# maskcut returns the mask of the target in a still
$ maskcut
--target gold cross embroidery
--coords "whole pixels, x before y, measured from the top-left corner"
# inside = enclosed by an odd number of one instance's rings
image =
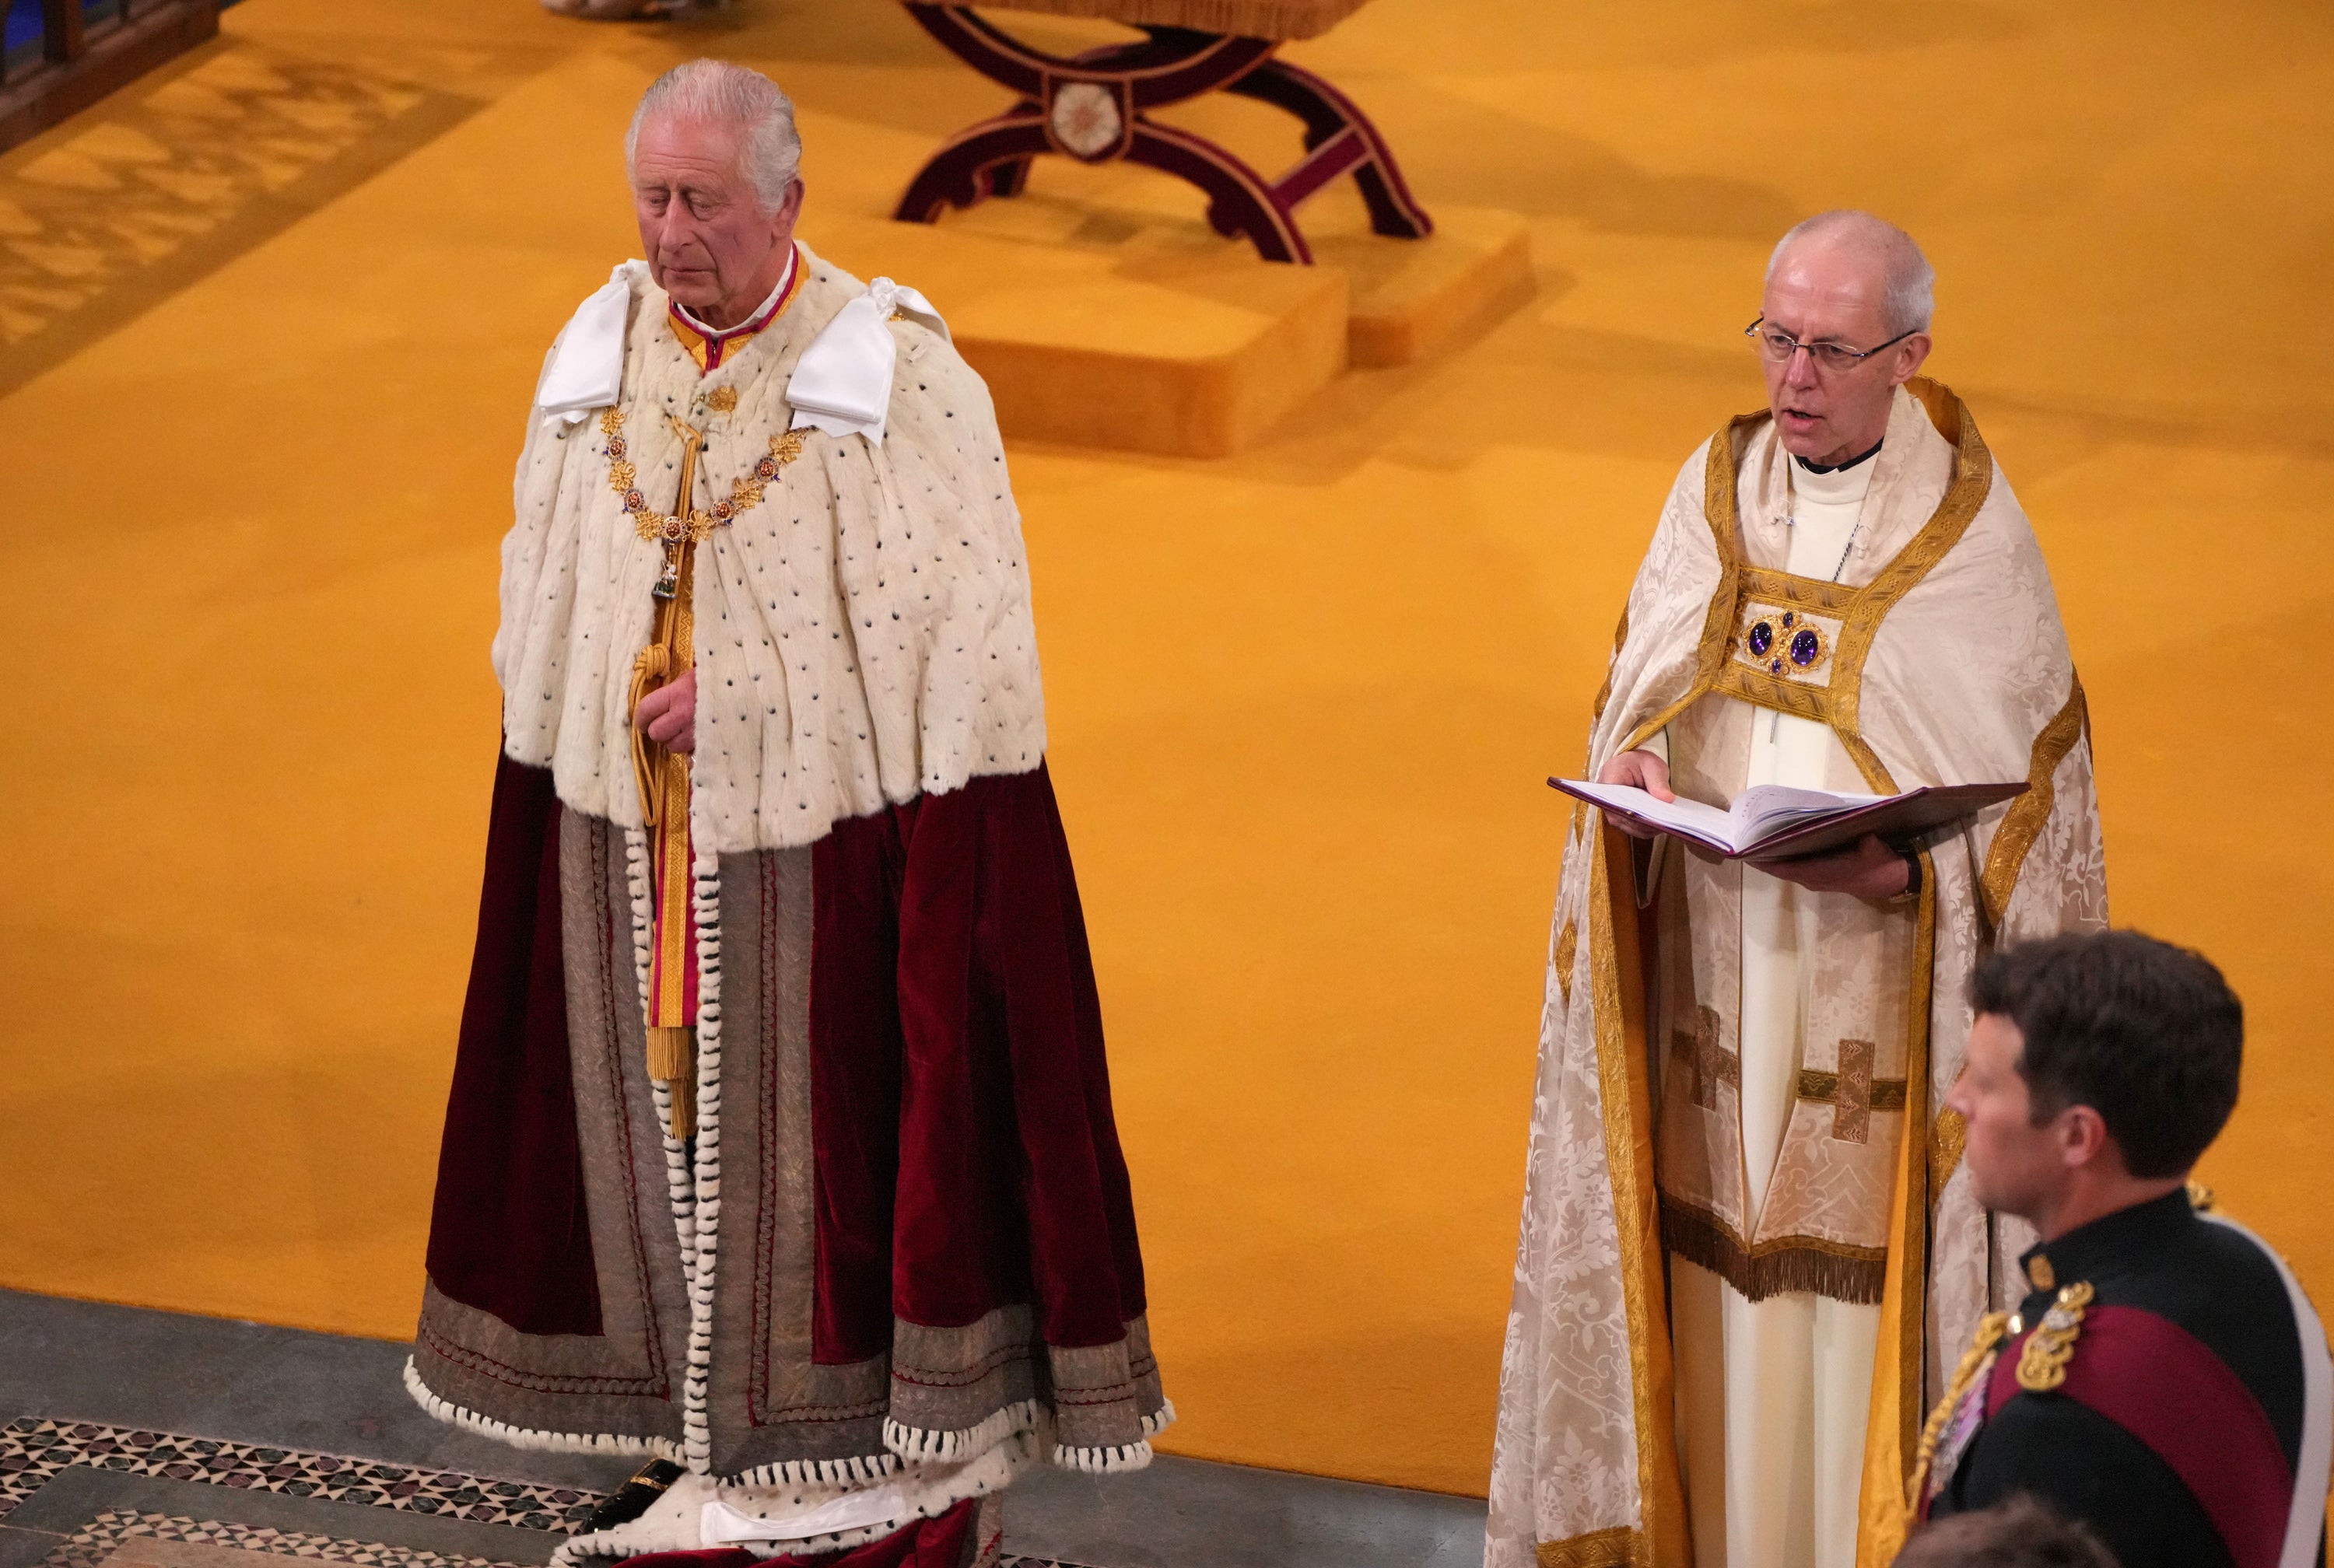
[[[1704,1109],[1716,1109],[1718,1087],[1722,1083],[1740,1091],[1740,1056],[1721,1047],[1721,1021],[1715,1010],[1704,1005],[1696,1008],[1691,1027],[1673,1030],[1672,1051],[1687,1073],[1692,1102]]]
[[[1906,1081],[1876,1079],[1876,1045],[1871,1041],[1843,1039],[1838,1044],[1837,1073],[1806,1070],[1799,1074],[1799,1097],[1805,1101],[1831,1104],[1834,1113],[1830,1136],[1839,1141],[1860,1144],[1868,1141],[1870,1116],[1874,1111],[1902,1111],[1906,1107]]]

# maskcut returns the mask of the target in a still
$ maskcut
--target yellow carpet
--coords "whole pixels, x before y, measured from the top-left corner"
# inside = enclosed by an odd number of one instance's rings
[[[2334,611],[2329,318],[2334,22],[2304,5],[1774,3],[1382,0],[1327,38],[1294,49],[1378,115],[1423,198],[1528,216],[1541,290],[1533,304],[1440,364],[1352,374],[1248,456],[1216,464],[1018,447],[1059,781],[1092,924],[1181,1453],[1467,1492],[1487,1471],[1560,809],[1539,780],[1575,764],[1622,592],[1672,474],[1695,441],[1760,393],[1740,338],[1772,238],[1817,207],[1868,204],[1911,226],[1941,270],[1938,373],[1966,396],[2044,539],[2092,699],[2117,917],[2211,951],[2245,993],[2253,1028],[2244,1107],[2205,1173],[2334,1305],[2334,1228],[2326,1213],[2325,930],[2334,923],[2334,714],[2311,664]],[[769,67],[803,102],[812,216],[877,214],[935,139],[1002,100],[875,0],[750,0],[691,34],[557,23],[526,0],[248,0],[207,53],[1,159],[0,436],[13,644],[0,844],[0,1284],[392,1337],[410,1332],[497,730],[485,651],[520,417],[549,334],[634,244],[613,141],[634,92],[682,53],[722,52]],[[1039,197],[1196,218],[1198,198],[1172,181],[1040,167]],[[1182,114],[1276,163],[1290,148],[1264,111],[1230,103]],[[200,136],[223,115],[266,113],[267,137]]]

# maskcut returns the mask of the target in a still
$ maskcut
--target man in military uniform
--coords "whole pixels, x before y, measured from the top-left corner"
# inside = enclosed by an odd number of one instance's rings
[[[1911,1503],[1921,1518],[1940,1518],[2030,1493],[2098,1532],[2126,1568],[2298,1568],[2321,1557],[2329,1456],[2329,1360],[2323,1329],[2290,1271],[2263,1243],[2193,1198],[2187,1173],[2224,1124],[2238,1097],[2242,1005],[2207,959],[2131,931],[2063,936],[2001,950],[1976,969],[1966,1066],[1947,1101],[1967,1121],[1966,1156],[1982,1203],[2031,1220],[2042,1239],[2021,1258],[2029,1289],[2015,1315],[1989,1314],[1924,1434]]]

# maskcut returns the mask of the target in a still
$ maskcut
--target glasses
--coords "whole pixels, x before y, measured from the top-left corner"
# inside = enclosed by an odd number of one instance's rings
[[[1778,328],[1766,325],[1763,315],[1746,327],[1743,334],[1753,341],[1762,358],[1775,364],[1787,364],[1800,349],[1807,350],[1816,363],[1827,370],[1839,371],[1850,370],[1867,359],[1914,334],[1919,329],[1911,329],[1871,349],[1860,351],[1833,341],[1804,342]]]

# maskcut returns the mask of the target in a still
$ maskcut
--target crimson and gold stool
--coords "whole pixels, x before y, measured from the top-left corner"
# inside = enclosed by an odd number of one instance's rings
[[[933,222],[944,208],[1019,193],[1037,156],[1051,153],[1091,164],[1122,160],[1162,170],[1197,185],[1209,197],[1208,221],[1220,235],[1247,237],[1267,260],[1309,264],[1314,258],[1295,216],[1299,205],[1335,179],[1352,175],[1380,235],[1419,239],[1432,232],[1432,221],[1411,195],[1390,149],[1359,107],[1326,80],[1276,56],[1283,43],[1323,34],[1368,0],[1010,0],[1011,9],[1114,21],[1140,28],[1145,38],[1062,58],[1026,45],[966,5],[908,2],[907,10],[930,34],[975,69],[1021,96],[1003,115],[969,126],[943,143],[911,182],[894,215],[903,221]],[[1153,120],[1147,111],[1219,90],[1273,104],[1303,121],[1304,154],[1270,179],[1209,139]]]

